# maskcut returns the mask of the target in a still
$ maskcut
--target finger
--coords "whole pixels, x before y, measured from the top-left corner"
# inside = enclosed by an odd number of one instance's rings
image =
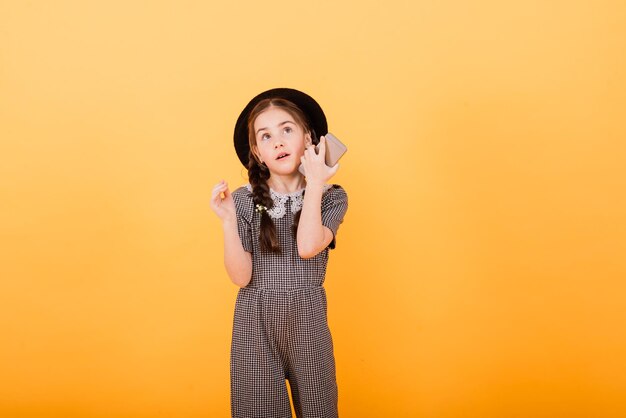
[[[223,190],[223,186],[217,186],[212,190],[213,194],[217,194],[221,192]]]
[[[318,148],[317,153],[316,155],[320,156],[324,156],[325,154],[326,147],[325,138],[322,136],[317,148]]]
[[[216,184],[215,185],[213,188],[215,190],[221,187],[225,184],[228,184],[223,180],[222,180]]]
[[[224,193],[225,187],[226,186],[218,186],[215,190],[214,188],[214,193],[218,195],[220,195],[223,191]]]
[[[213,187],[212,191],[214,194],[218,192],[222,189],[223,186],[220,184],[218,184]]]
[[[221,193],[222,193],[228,190],[228,187],[224,185],[220,185],[222,186],[217,186],[213,191],[213,196],[217,196],[221,198]]]

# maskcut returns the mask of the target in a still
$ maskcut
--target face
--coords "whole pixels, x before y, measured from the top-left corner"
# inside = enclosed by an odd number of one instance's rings
[[[254,123],[256,146],[252,148],[256,154],[263,163],[268,167],[270,171],[279,174],[290,174],[297,170],[300,164],[300,157],[304,154],[305,146],[311,142],[310,135],[304,132],[302,127],[296,124],[295,119],[286,111],[280,108],[274,107],[270,107],[258,115]],[[290,154],[285,157],[278,159],[281,154]]]

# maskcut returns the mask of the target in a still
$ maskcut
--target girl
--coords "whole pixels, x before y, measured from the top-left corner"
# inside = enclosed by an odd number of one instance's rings
[[[326,183],[337,172],[339,164],[329,168],[324,162],[325,138],[321,137],[318,155],[312,145],[318,145],[316,133],[327,133],[327,123],[323,111],[313,98],[297,90],[281,88],[266,91],[253,98],[239,116],[234,133],[235,148],[239,158],[248,171],[249,183],[230,192],[224,179],[213,188],[210,206],[222,221],[224,236],[224,257],[226,270],[232,281],[240,287],[236,300],[231,350],[231,417],[279,418],[292,417],[286,382],[290,384],[294,407],[298,418],[337,418],[337,389],[332,339],[327,322],[326,294],[323,285],[330,248],[335,248],[337,232],[347,210],[347,194],[340,185]],[[301,162],[304,167],[305,177],[297,170]]]

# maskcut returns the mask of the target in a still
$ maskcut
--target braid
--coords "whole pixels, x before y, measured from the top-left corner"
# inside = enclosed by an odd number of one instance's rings
[[[270,193],[269,186],[267,182],[270,176],[270,172],[266,166],[258,163],[251,150],[249,154],[248,174],[250,183],[252,188],[253,197],[253,201],[255,205],[259,204],[265,206],[269,211],[273,206],[273,200]],[[266,210],[261,212],[261,218],[259,239],[261,250],[277,253],[281,252],[277,236],[275,224],[269,215]]]
[[[302,208],[295,213],[293,220],[292,228],[292,232],[294,240],[297,240],[297,233],[299,222],[301,216]],[[304,199],[306,189],[302,191],[302,199]]]

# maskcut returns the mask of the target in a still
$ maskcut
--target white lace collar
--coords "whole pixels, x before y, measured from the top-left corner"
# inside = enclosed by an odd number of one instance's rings
[[[303,201],[303,196],[304,188],[294,192],[285,194],[277,192],[270,188],[270,192],[273,202],[273,207],[267,211],[271,218],[276,219],[282,218],[286,212],[286,208],[285,204],[288,199],[291,198],[291,212],[295,213],[302,209]],[[324,184],[323,193],[332,187],[332,184]],[[245,185],[248,191],[252,192],[252,187],[250,183]]]

